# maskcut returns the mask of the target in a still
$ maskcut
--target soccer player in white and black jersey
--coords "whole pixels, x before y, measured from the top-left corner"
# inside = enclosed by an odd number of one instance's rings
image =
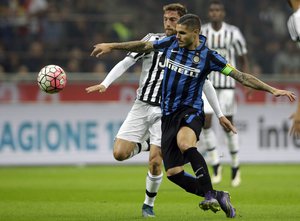
[[[228,62],[235,67],[237,66],[236,58],[238,58],[238,62],[241,70],[245,72],[249,73],[248,64],[246,42],[239,28],[224,22],[225,14],[225,9],[223,3],[217,0],[214,0],[209,3],[208,15],[210,22],[202,26],[202,34],[207,37],[207,46],[212,49],[215,50],[224,57],[225,57]],[[209,77],[217,93],[222,112],[232,123],[236,110],[235,94],[234,92],[236,81],[232,78],[228,78],[219,72],[212,72]],[[212,128],[212,110],[205,97],[203,95],[204,102],[205,122],[203,133],[203,143],[210,159],[213,168],[212,181],[214,183],[220,183],[222,176],[222,169],[219,156],[217,149],[217,142],[215,133]],[[238,155],[239,148],[238,141],[238,134],[236,134],[225,132],[225,136],[227,140],[226,143],[230,152],[232,161],[231,165],[232,169],[231,181],[231,185],[235,187],[239,185],[241,181],[239,167],[240,165]]]
[[[163,76],[162,68],[159,67],[159,63],[164,63],[164,58],[161,51],[147,53],[130,53],[111,70],[102,83],[87,88],[87,92],[99,91],[100,92],[105,92],[109,85],[139,60],[143,61],[139,87],[137,90],[137,98],[132,108],[121,127],[116,137],[114,145],[114,158],[120,161],[128,159],[139,153],[142,150],[146,150],[150,147],[146,141],[149,136],[151,145],[149,159],[149,170],[146,179],[146,189],[145,200],[142,209],[142,215],[145,217],[151,217],[155,216],[153,209],[156,196],[160,185],[162,181],[162,173],[161,169],[162,159],[160,146],[161,144],[161,112],[160,108],[161,94],[161,83]],[[165,33],[156,34],[150,33],[142,40],[151,42],[159,40],[176,33],[175,29],[177,21],[180,17],[186,13],[186,8],[180,4],[176,3],[164,6],[164,25]],[[208,94],[210,102],[219,120],[227,120],[222,113],[219,106],[216,94],[212,85],[208,80],[204,85],[204,93]],[[197,183],[196,179],[185,173],[184,174],[191,183]],[[186,191],[195,191],[188,189]]]
[[[161,169],[162,159],[160,145],[161,147],[161,124],[160,120],[161,116],[160,102],[161,96],[161,82],[163,77],[162,68],[159,68],[159,61],[164,59],[161,52],[155,52],[153,53],[130,53],[111,70],[101,84],[92,86],[86,89],[89,92],[98,91],[101,93],[106,91],[110,84],[125,72],[130,67],[135,64],[138,60],[142,60],[142,70],[138,89],[137,90],[137,97],[132,108],[128,114],[117,134],[114,145],[113,154],[115,159],[121,161],[128,159],[139,153],[150,149],[149,158],[149,168],[146,179],[146,190],[145,199],[142,208],[142,217],[155,217],[153,209],[156,196],[162,180],[163,174]],[[177,21],[182,15],[186,14],[187,10],[183,5],[175,3],[163,6],[164,16],[164,27],[165,33],[161,33],[157,34],[151,33],[145,36],[142,41],[152,41],[159,40],[167,36],[174,34]]]
[[[292,15],[289,18],[287,24],[291,39],[297,43],[299,48],[300,48],[300,0],[288,0],[288,2],[290,6],[293,10],[294,11]],[[297,110],[293,115],[293,124],[291,128],[290,133],[297,138],[300,138],[300,101],[298,101],[298,105]]]

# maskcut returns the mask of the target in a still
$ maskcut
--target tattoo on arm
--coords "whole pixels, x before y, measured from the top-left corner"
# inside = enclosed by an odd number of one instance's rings
[[[230,76],[245,86],[253,88],[253,89],[265,91],[272,93],[274,90],[274,88],[267,84],[263,82],[257,78],[252,75],[238,71],[239,70],[234,70],[228,75]]]
[[[128,51],[135,52],[149,52],[153,50],[153,44],[151,42],[137,41],[130,41],[132,42],[115,43],[114,42],[113,49],[115,49]]]

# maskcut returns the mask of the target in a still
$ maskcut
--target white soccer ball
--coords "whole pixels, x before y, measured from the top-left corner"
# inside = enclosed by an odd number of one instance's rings
[[[65,71],[60,67],[56,65],[48,65],[44,67],[43,67],[38,74],[37,81],[39,86],[44,92],[52,94],[57,93],[63,89],[66,85],[67,81],[67,77]]]

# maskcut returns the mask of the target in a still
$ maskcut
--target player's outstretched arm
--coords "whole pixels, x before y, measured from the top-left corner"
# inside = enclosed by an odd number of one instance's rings
[[[206,79],[204,84],[203,87],[203,92],[206,96],[207,99],[209,103],[213,109],[219,120],[220,125],[222,126],[225,131],[230,132],[237,133],[236,129],[232,124],[224,115],[221,110],[218,100],[216,92],[210,80]]]
[[[102,84],[99,84],[95,85],[88,87],[85,89],[87,93],[89,93],[97,91],[100,93],[101,93],[105,92],[107,88]]]
[[[219,118],[225,115],[222,113],[216,92],[210,80],[206,79],[204,84],[203,87],[203,92],[205,95],[210,105],[218,118]]]
[[[131,57],[128,56],[126,57],[115,65],[107,75],[101,84],[96,85],[86,88],[86,92],[89,93],[97,91],[100,93],[101,93],[105,92],[110,85],[112,83],[118,78],[125,73],[128,69],[130,67],[136,63],[136,61]]]
[[[113,43],[102,43],[94,45],[94,48],[91,54],[91,56],[95,56],[98,57],[102,55],[110,52],[113,50],[122,50],[131,52],[146,53],[151,51],[154,50],[152,42],[146,41],[129,41],[131,42]]]
[[[230,76],[245,86],[250,87],[254,89],[259,90],[266,91],[272,94],[277,97],[280,96],[286,96],[288,97],[290,101],[294,101],[296,97],[294,93],[290,91],[285,90],[281,90],[273,87],[263,82],[254,76],[246,73],[241,72],[236,69],[234,69],[229,73],[229,77]]]

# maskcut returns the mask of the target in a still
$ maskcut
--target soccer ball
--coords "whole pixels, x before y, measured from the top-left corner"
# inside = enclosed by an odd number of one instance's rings
[[[58,93],[60,91],[66,86],[67,78],[66,74],[62,68],[56,65],[48,65],[44,67],[43,67],[38,74],[37,80],[39,86],[44,92],[52,94],[54,93]]]

